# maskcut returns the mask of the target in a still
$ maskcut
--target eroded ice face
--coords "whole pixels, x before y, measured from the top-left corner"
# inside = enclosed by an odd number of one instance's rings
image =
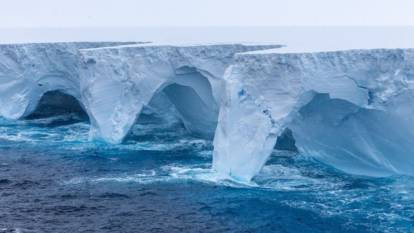
[[[215,140],[214,165],[218,171],[241,180],[248,180],[258,172],[271,153],[277,137],[287,128],[291,129],[298,148],[303,154],[317,158],[337,168],[350,173],[374,176],[384,176],[392,174],[412,174],[412,152],[413,128],[410,122],[412,118],[412,82],[414,62],[413,50],[379,50],[355,50],[334,52],[304,53],[277,53],[277,49],[270,52],[256,52],[237,55],[236,61],[226,74],[227,87],[226,102],[222,106]]]
[[[113,143],[121,143],[145,108],[162,109],[174,109],[170,114],[183,123],[187,130],[206,138],[214,136],[213,170],[224,177],[247,182],[261,170],[272,152],[279,136],[289,128],[292,132],[287,144],[295,142],[295,147],[301,152],[348,172],[366,175],[410,174],[412,165],[410,158],[412,133],[410,121],[412,115],[411,94],[413,71],[413,51],[398,49],[357,50],[320,53],[283,53],[267,52],[241,53],[248,51],[270,48],[279,46],[248,46],[236,44],[222,45],[192,45],[182,46],[160,45],[126,45],[82,50],[80,57],[77,50],[82,47],[69,44],[2,46],[0,114],[15,119],[27,116],[35,110],[44,94],[57,91],[73,97],[88,117],[91,124],[90,139],[101,139]],[[153,105],[157,98],[165,99]]]

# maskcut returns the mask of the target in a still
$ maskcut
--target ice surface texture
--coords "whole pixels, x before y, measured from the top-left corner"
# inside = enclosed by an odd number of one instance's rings
[[[414,50],[388,49],[355,50],[332,52],[306,53],[282,53],[257,52],[236,55],[236,61],[227,71],[224,78],[226,82],[225,102],[221,104],[221,108],[214,143],[214,157],[213,166],[217,171],[241,180],[248,180],[258,172],[271,154],[277,138],[286,127],[292,130],[299,150],[303,154],[312,156],[345,171],[357,174],[368,175],[414,174],[414,161],[412,157],[414,150],[412,146],[414,129],[413,124],[412,92],[414,73]]]
[[[214,138],[213,168],[220,176],[248,182],[263,166],[273,151],[278,137],[285,132],[297,142],[294,146],[288,139],[286,143],[303,154],[314,157],[344,171],[357,174],[377,176],[397,174],[414,174],[414,162],[411,158],[414,151],[412,146],[414,131],[411,121],[414,115],[412,105],[412,80],[414,76],[414,49],[382,49],[308,53],[279,53],[275,50],[259,51],[280,46],[269,45],[218,44],[214,45],[180,45],[100,43],[52,43],[41,44],[0,45],[0,116],[11,119],[21,119],[33,112],[44,94],[53,91],[58,91],[75,97],[88,115],[91,124],[90,138],[115,143],[121,143],[142,111],[147,107],[160,111],[174,106],[177,116],[188,130],[202,137]]]
[[[158,94],[163,92],[175,106],[187,129],[199,134],[210,135],[214,134],[219,106],[222,101],[222,94],[224,90],[224,84],[223,75],[227,67],[231,64],[236,53],[275,47],[279,46],[251,46],[238,44],[218,45],[185,45],[181,46],[165,45],[149,45],[126,46],[81,50],[85,66],[82,70],[81,81],[81,90],[84,104],[91,119],[91,135],[95,138],[100,138],[113,143],[120,143],[128,132],[143,108]]]

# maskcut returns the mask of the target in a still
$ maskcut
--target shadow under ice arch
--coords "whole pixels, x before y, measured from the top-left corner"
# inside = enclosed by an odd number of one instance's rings
[[[158,87],[149,100],[145,102],[135,117],[134,123],[137,121],[145,107],[149,107],[151,109],[155,109],[160,112],[167,111],[172,105],[175,110],[176,116],[183,124],[187,131],[199,137],[204,138],[212,139],[216,128],[219,108],[217,101],[219,97],[218,94],[214,95],[211,83],[217,81],[211,75],[204,71],[199,71],[192,67],[183,66],[175,70],[172,76],[166,77],[165,82]],[[158,103],[153,106],[153,100],[158,99],[159,100],[165,98],[161,105]]]
[[[59,90],[52,90],[54,91],[49,91],[43,94],[34,110],[29,113],[24,119],[36,119],[52,117],[64,115],[71,118],[65,120],[69,123],[79,121],[88,120],[88,117],[84,108],[82,104],[78,99],[71,95],[63,92]]]
[[[202,74],[207,72],[198,72],[195,68],[187,67],[182,67],[176,70],[176,76],[170,81],[162,86],[158,92],[163,92],[167,97],[170,102],[174,105],[185,128],[194,134],[207,138],[213,138],[213,137],[217,123],[219,107],[218,103],[219,93],[214,96],[213,90],[209,79]]]
[[[54,91],[58,91],[76,98],[79,103],[81,103],[81,99],[79,91],[78,77],[64,72],[54,72],[36,77],[34,73],[31,78],[27,78],[14,79],[5,85],[9,88],[2,93],[2,100],[4,104],[1,108],[1,115],[10,119],[18,119],[23,118],[34,112],[42,97],[47,93]]]

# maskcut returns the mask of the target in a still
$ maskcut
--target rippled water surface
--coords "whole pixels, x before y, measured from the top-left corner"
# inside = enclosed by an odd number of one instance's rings
[[[414,179],[407,177],[372,178],[349,176],[304,156],[275,151],[271,159],[252,183],[244,184],[218,180],[210,171],[212,151],[212,142],[189,136],[179,124],[167,124],[157,119],[148,117],[140,121],[122,146],[88,141],[88,123],[78,119],[76,115],[65,115],[57,117],[22,121],[0,120],[0,232],[300,232],[369,232],[412,233],[414,228]]]

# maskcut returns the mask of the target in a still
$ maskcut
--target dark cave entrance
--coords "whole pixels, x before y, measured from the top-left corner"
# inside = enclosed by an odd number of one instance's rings
[[[33,120],[47,118],[55,118],[49,126],[54,126],[70,124],[78,122],[89,122],[89,118],[87,114],[83,108],[80,102],[74,97],[61,91],[57,90],[47,92],[42,96],[37,105],[34,111],[24,118],[26,120]]]

